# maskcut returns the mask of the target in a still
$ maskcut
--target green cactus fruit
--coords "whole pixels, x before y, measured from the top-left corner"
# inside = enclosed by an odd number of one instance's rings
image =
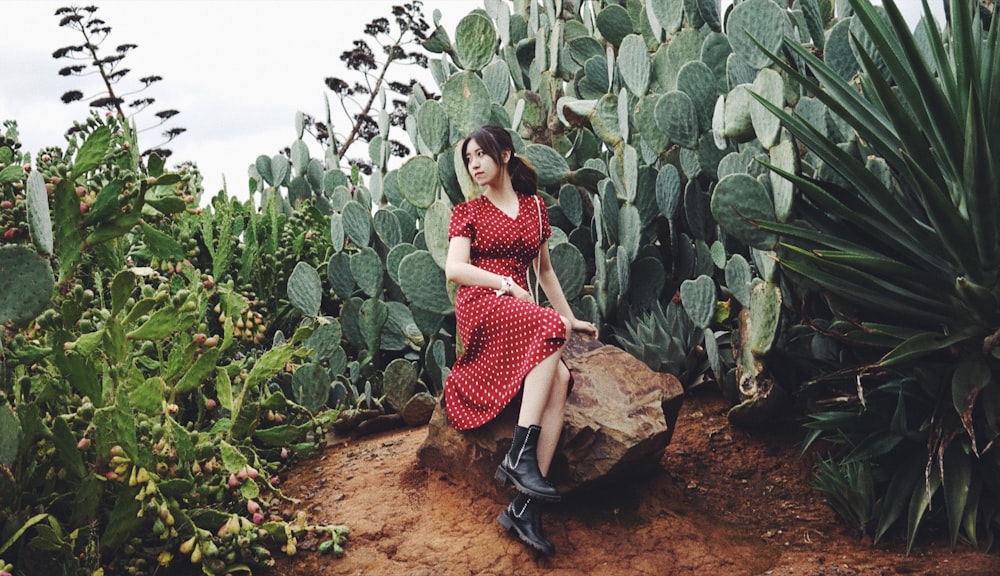
[[[755,133],[762,146],[769,148],[776,144],[781,130],[781,123],[779,118],[772,113],[754,97],[750,104],[750,114]],[[781,75],[773,69],[767,68],[759,71],[751,89],[753,93],[775,106],[781,109],[784,99],[784,82]]]
[[[754,100],[750,93],[750,85],[742,84],[732,89],[726,98],[724,113],[725,118],[723,136],[727,139],[738,143],[751,141],[755,135],[752,120],[751,111]]]
[[[292,377],[291,386],[293,397],[296,403],[312,413],[317,413],[326,406],[331,389],[331,380],[325,368],[317,363],[309,363],[297,368]]]
[[[356,200],[351,200],[345,204],[342,213],[345,231],[352,243],[359,247],[365,247],[369,245],[371,238],[372,220],[371,211]]]
[[[385,302],[377,298],[369,298],[363,302],[359,310],[359,321],[358,326],[366,348],[370,351],[380,350],[380,339],[382,331],[388,318],[388,308]]]
[[[444,201],[435,201],[427,210],[424,217],[424,237],[427,249],[433,257],[439,268],[444,269],[446,264],[449,240],[448,231],[452,210],[450,206]]]
[[[492,21],[482,14],[474,12],[462,17],[456,29],[455,49],[459,64],[464,70],[477,71],[481,70],[491,61],[497,46],[498,37]]]
[[[381,295],[383,283],[384,271],[381,259],[376,251],[370,247],[365,247],[350,256],[350,269],[354,280],[363,293],[371,297],[377,297]]]
[[[828,30],[825,41],[824,60],[844,81],[850,81],[860,69],[852,44],[851,33],[853,16],[840,21]]]
[[[777,241],[777,236],[773,233],[762,230],[752,222],[756,220],[774,221],[775,217],[773,204],[770,195],[761,183],[748,174],[730,174],[717,183],[711,201],[711,211],[716,220],[725,231],[749,246],[767,250],[773,248]]]
[[[490,94],[483,81],[473,72],[465,71],[451,75],[441,87],[443,104],[451,121],[453,131],[463,137],[482,125],[489,123],[491,117]]]
[[[28,225],[33,245],[42,255],[51,255],[53,251],[53,232],[48,199],[44,180],[39,170],[33,170],[28,177],[26,189],[26,198]]]
[[[22,435],[22,430],[20,422],[13,410],[6,402],[0,403],[0,466],[10,468],[16,459],[20,449],[20,443]]]
[[[313,317],[318,315],[322,299],[322,283],[318,273],[312,266],[305,262],[300,261],[296,265],[287,282],[287,292],[289,300],[304,315]]]
[[[692,61],[685,64],[678,73],[678,90],[687,94],[691,99],[697,113],[699,131],[707,131],[711,126],[714,109],[718,94],[716,89],[717,85],[716,79],[711,69],[703,61]]]
[[[340,323],[336,318],[323,318],[322,322],[304,342],[305,346],[313,350],[311,357],[314,362],[322,362],[332,357],[336,350],[340,346],[340,342],[343,335]]]
[[[657,127],[668,135],[672,141],[683,147],[696,148],[699,134],[698,115],[694,104],[691,99],[686,93],[675,90],[664,95],[656,105],[655,114]]]
[[[402,412],[404,408],[417,391],[417,371],[413,363],[403,358],[397,358],[390,362],[384,370],[383,383],[386,401],[390,407],[398,413]]]
[[[739,303],[745,307],[750,306],[751,296],[751,289],[752,273],[750,265],[742,255],[738,254],[734,254],[726,263],[725,268],[725,273],[726,285]]]
[[[54,274],[48,261],[32,250],[23,246],[10,245],[0,247],[0,325],[10,321],[17,325],[23,325],[36,317],[49,306],[55,286]]]
[[[619,72],[632,95],[639,97],[645,95],[649,85],[650,77],[650,58],[644,39],[639,34],[629,34],[623,39],[618,55],[618,64]]]
[[[438,400],[432,395],[427,392],[417,392],[407,403],[400,413],[403,420],[408,426],[419,426],[428,423],[432,416]]]
[[[406,256],[400,261],[399,268],[400,287],[413,306],[422,310],[444,316],[454,313],[454,308],[445,288],[447,284],[443,269],[436,265],[433,256],[428,252],[421,249]]]
[[[373,216],[374,222],[374,228],[377,236],[384,246],[390,248],[398,244],[402,241],[402,233],[400,223],[393,210],[386,209],[382,209],[375,212]]]
[[[680,293],[684,309],[696,327],[703,329],[710,326],[715,313],[716,297],[716,286],[714,280],[705,274],[693,280],[686,280],[681,284]]]
[[[786,19],[782,9],[772,0],[747,0],[736,5],[729,16],[727,28],[730,42],[736,55],[753,68],[759,70],[772,64],[769,56],[755,42],[759,42],[763,48],[772,53],[777,53],[784,36]]]
[[[450,126],[447,114],[443,106],[435,100],[427,100],[420,107],[417,117],[417,124],[420,138],[432,154],[438,154],[448,146],[450,133]]]
[[[597,15],[596,23],[597,27],[604,39],[614,46],[619,46],[627,35],[633,32],[634,28],[630,15],[626,9],[616,4],[608,4]]]
[[[347,300],[353,294],[356,284],[350,266],[350,256],[343,252],[338,252],[332,255],[328,263],[327,272],[328,281],[334,292],[340,299]]]
[[[386,270],[392,282],[398,285],[400,284],[398,271],[399,269],[399,264],[404,257],[416,251],[416,247],[409,243],[402,243],[393,247],[387,255],[385,260]]]
[[[775,214],[777,221],[786,222],[791,218],[794,196],[794,183],[775,172],[769,172],[772,196],[774,200]],[[788,173],[794,174],[798,173],[798,161],[793,141],[784,138],[780,143],[770,149],[770,163],[777,168]]]

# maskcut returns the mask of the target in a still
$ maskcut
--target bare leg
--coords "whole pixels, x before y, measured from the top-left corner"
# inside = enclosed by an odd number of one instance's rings
[[[558,369],[564,345],[550,355],[532,369],[524,379],[521,404],[518,419],[518,425],[526,427],[533,425],[538,425],[542,424],[542,418],[551,394],[552,385]]]
[[[566,399],[567,398],[570,375],[567,366],[560,362],[557,368],[556,376],[550,388],[550,394],[541,419],[541,432],[537,448],[537,456],[539,469],[543,476],[547,476],[557,447],[564,420]]]

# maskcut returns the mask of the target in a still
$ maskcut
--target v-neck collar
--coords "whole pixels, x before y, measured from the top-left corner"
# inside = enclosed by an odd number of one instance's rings
[[[515,194],[516,200],[516,204],[518,211],[513,216],[509,214],[494,203],[488,196],[484,195],[483,197],[485,201],[497,211],[505,216],[512,221],[516,221],[520,213],[521,209],[521,195],[516,193]]]

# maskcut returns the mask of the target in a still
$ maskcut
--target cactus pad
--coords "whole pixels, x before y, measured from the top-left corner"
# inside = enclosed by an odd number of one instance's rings
[[[21,246],[0,246],[0,325],[10,321],[17,325],[24,324],[36,317],[48,307],[55,285],[54,276],[49,262],[31,249]]]
[[[497,45],[497,33],[491,20],[481,14],[473,12],[462,18],[456,29],[455,47],[459,62],[464,69],[477,71],[481,70],[491,61]]]
[[[322,283],[318,273],[312,266],[300,260],[296,265],[287,283],[288,300],[306,316],[315,316],[319,313],[322,297]]]
[[[759,70],[771,64],[770,57],[753,41],[755,40],[771,53],[777,53],[783,39],[786,19],[782,9],[772,0],[747,0],[736,5],[729,16],[728,25],[729,40],[735,54],[750,66]]]
[[[398,178],[401,184],[400,190],[404,198],[417,208],[428,208],[434,201],[436,196],[438,180],[438,167],[436,162],[428,156],[418,155],[407,160],[399,169]]]
[[[723,229],[749,246],[764,249],[771,249],[777,241],[777,236],[773,233],[762,230],[752,222],[756,220],[773,221],[775,217],[771,196],[761,183],[748,174],[732,174],[720,180],[715,189],[711,201],[711,210],[716,220]]]
[[[40,172],[34,169],[28,177],[26,196],[28,223],[32,241],[37,250],[44,255],[51,255],[53,251],[53,232],[47,194],[44,180]]]

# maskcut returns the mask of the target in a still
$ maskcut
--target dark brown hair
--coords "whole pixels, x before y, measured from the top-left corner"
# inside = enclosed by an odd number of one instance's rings
[[[510,151],[510,158],[506,166],[514,190],[518,193],[525,195],[533,195],[537,193],[538,178],[536,172],[527,159],[515,155],[512,137],[504,128],[496,125],[485,125],[476,129],[463,141],[461,149],[463,162],[467,171],[469,159],[467,155],[467,147],[470,141],[475,140],[482,150],[500,166],[504,165],[502,156],[504,151]]]

